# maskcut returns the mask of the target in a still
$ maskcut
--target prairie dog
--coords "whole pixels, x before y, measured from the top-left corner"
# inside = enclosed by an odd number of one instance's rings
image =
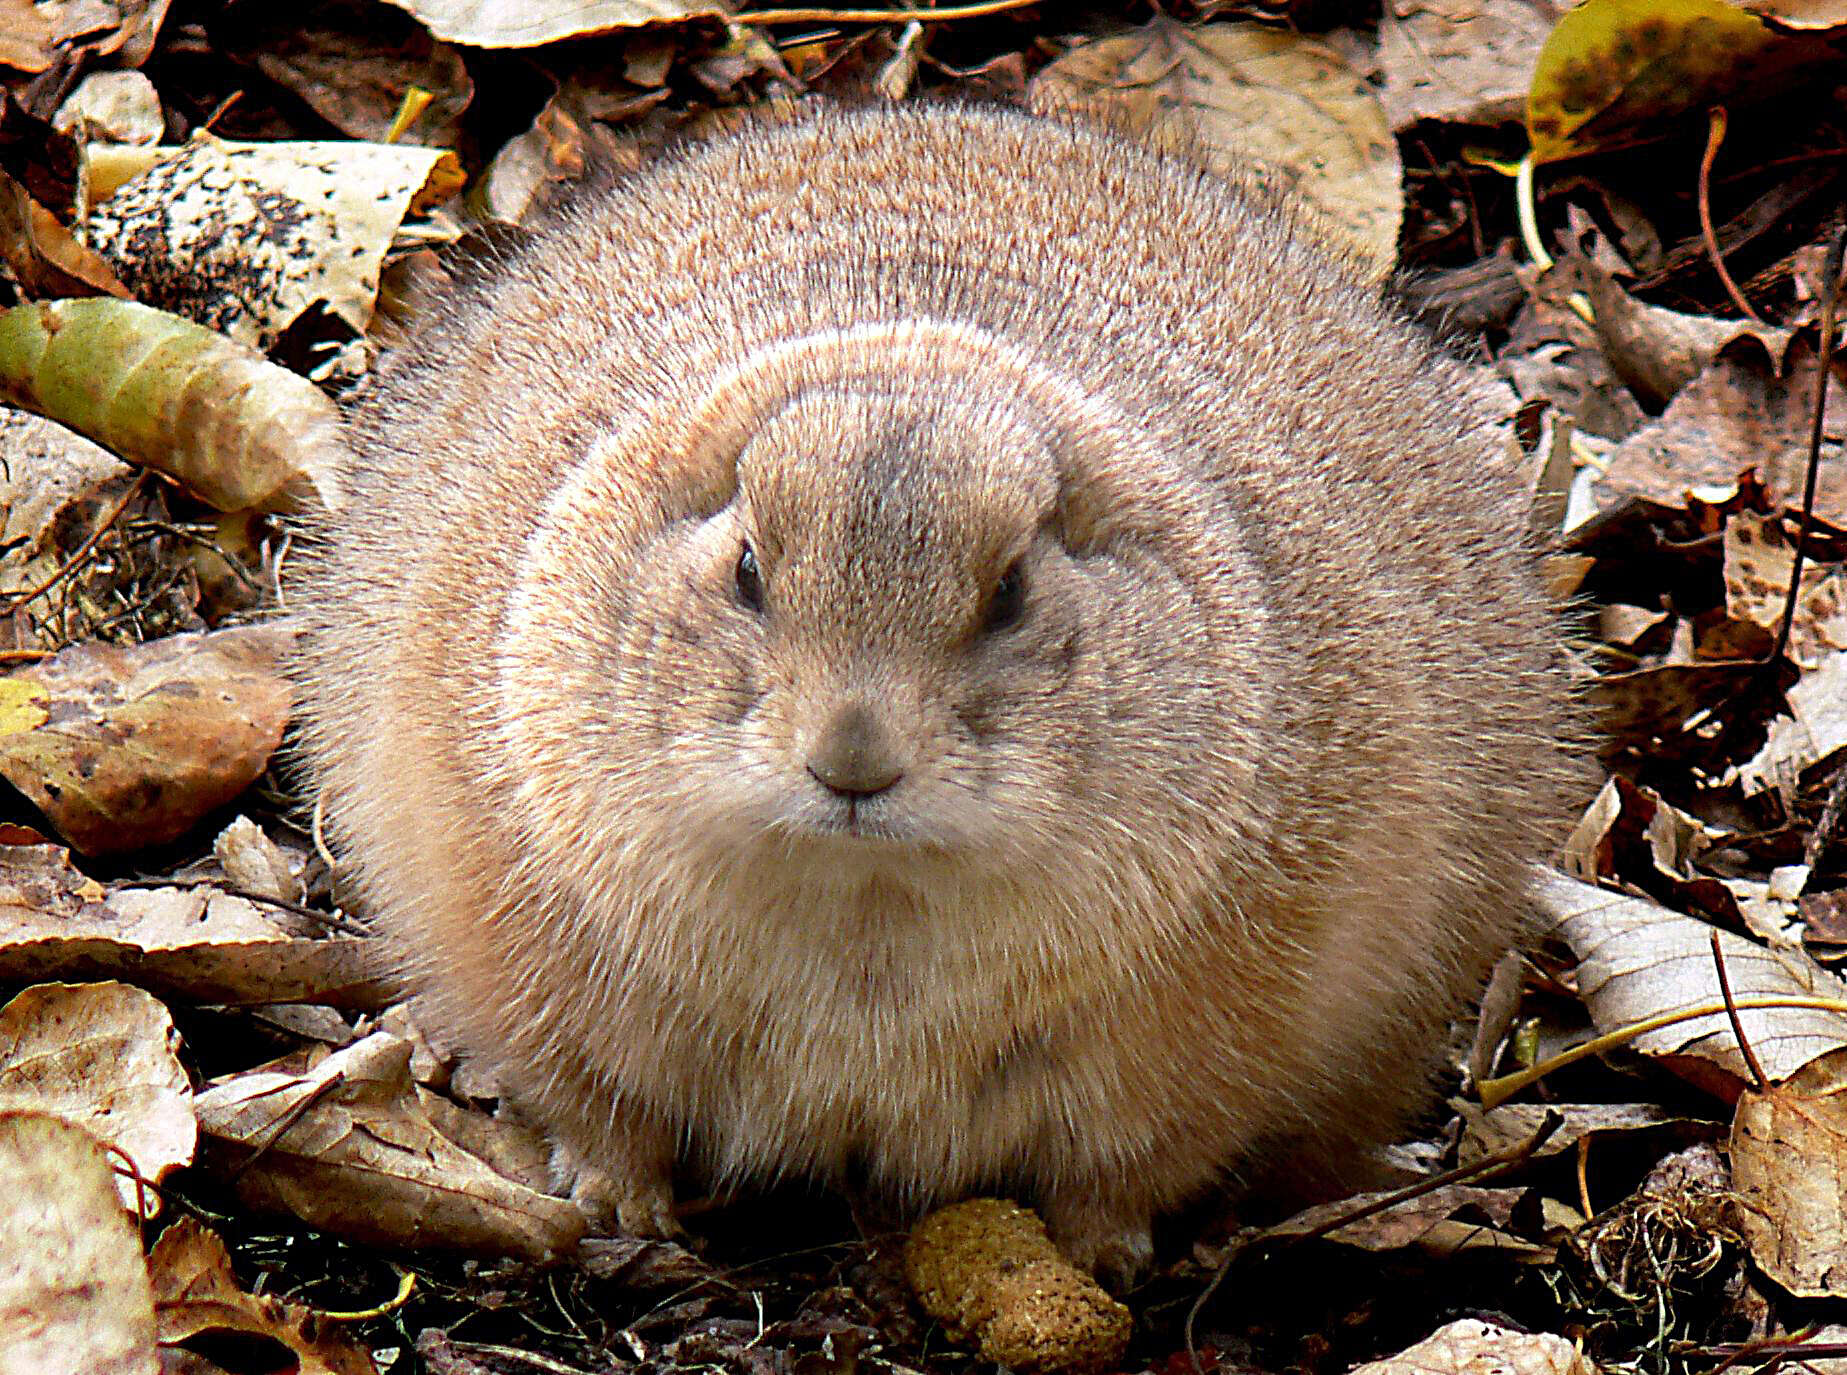
[[[441,1028],[490,1062],[582,1166],[586,1194],[639,1233],[668,1229],[676,1161],[724,1178],[859,1177],[914,1205],[999,1186],[1034,1200],[1073,1259],[1121,1275],[1146,1262],[1151,1216],[1224,1179],[1331,1178],[1423,1101],[1438,1037],[1522,924],[1522,883],[1559,793],[1561,700],[1548,613],[1524,542],[1524,496],[1462,368],[1438,355],[1276,199],[1093,129],[996,110],[945,106],[842,111],[734,134],[666,156],[577,207],[491,278],[458,293],[387,366],[355,423],[352,492],[304,586],[309,736],[337,846]]]

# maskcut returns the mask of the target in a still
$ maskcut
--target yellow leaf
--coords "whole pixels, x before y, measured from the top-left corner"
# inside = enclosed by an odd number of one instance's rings
[[[1718,0],[1588,0],[1560,19],[1539,53],[1528,97],[1527,125],[1535,162],[1546,162],[1659,135],[1667,121],[1726,97],[1775,70],[1808,60],[1808,44],[1773,33],[1758,17]]]
[[[49,695],[44,686],[28,681],[9,678],[0,680],[0,736],[24,733],[35,729],[49,719],[48,703]]]

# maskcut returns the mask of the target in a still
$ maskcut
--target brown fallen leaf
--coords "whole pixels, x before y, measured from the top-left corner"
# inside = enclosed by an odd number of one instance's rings
[[[0,170],[0,260],[27,295],[33,299],[109,295],[126,299],[133,295],[99,254],[79,240],[9,175]]]
[[[179,1219],[164,1230],[148,1258],[159,1339],[163,1347],[210,1350],[276,1343],[294,1358],[288,1365],[266,1364],[263,1369],[287,1369],[295,1375],[377,1375],[377,1368],[365,1346],[314,1309],[273,1295],[248,1293],[237,1284],[226,1247],[219,1236],[191,1217]]]
[[[1742,510],[1731,515],[1725,524],[1723,573],[1727,615],[1734,621],[1752,625],[1773,637],[1783,620],[1794,562],[1793,542],[1782,521]],[[1847,565],[1822,563],[1811,558],[1805,561],[1789,642],[1789,653],[1803,669],[1815,668],[1828,654],[1847,649]]]
[[[1806,780],[1822,773],[1847,749],[1847,650],[1828,654],[1786,694],[1790,714],[1772,719],[1763,747],[1740,770],[1740,782],[1746,797],[1774,790],[1792,799]]]
[[[1736,1210],[1753,1257],[1769,1276],[1799,1298],[1838,1298],[1847,1294],[1847,1051],[1836,1050],[1807,1063],[1783,1082],[1745,1091],[1738,1102],[1730,1139],[1733,1185],[1744,1206]]]
[[[408,1075],[412,1045],[382,1031],[333,1053],[320,1046],[258,1070],[213,1082],[195,1100],[198,1119],[218,1158],[234,1170],[238,1193],[249,1206],[298,1217],[314,1226],[355,1240],[407,1247],[427,1246],[547,1260],[570,1250],[583,1233],[587,1218],[576,1205],[502,1174],[443,1132],[441,1121],[454,1107],[418,1088]],[[508,1122],[490,1129],[483,1118],[482,1130],[519,1131]],[[536,1146],[520,1153],[528,1159],[540,1158]]]
[[[225,1005],[313,1002],[373,1011],[388,1003],[392,986],[380,970],[372,941],[350,938],[311,938],[305,931],[321,932],[280,909],[263,907],[211,887],[120,888],[111,894],[72,867],[62,846],[0,843],[0,982],[121,978],[166,995]]]
[[[406,14],[370,4],[321,5],[306,13],[275,6],[252,11],[225,38],[227,56],[252,66],[297,96],[337,130],[355,139],[383,143],[391,131],[408,86],[430,93],[431,101],[398,141],[451,149],[464,139],[459,120],[473,99],[475,87],[459,49],[438,41]]]
[[[43,588],[71,584],[86,591],[110,578],[110,573],[87,562],[58,579],[65,566],[126,494],[135,472],[106,451],[60,425],[26,412],[0,405],[0,535],[0,605]],[[59,634],[63,617],[12,616],[1,647],[57,650],[67,641]],[[27,609],[38,612],[43,603],[30,603]]]
[[[155,1323],[151,1290],[137,1227],[120,1205],[107,1151],[83,1129],[52,1115],[0,1111],[0,1212],[0,1375],[157,1375]]]
[[[1559,1336],[1518,1332],[1476,1318],[1454,1321],[1396,1356],[1358,1366],[1350,1375],[1596,1375],[1597,1368],[1571,1341]]]
[[[31,800],[73,846],[85,854],[120,852],[175,840],[208,814],[237,796],[266,769],[289,718],[290,696],[279,662],[293,642],[293,631],[277,624],[180,635],[126,648],[95,642],[82,644],[0,681],[0,701],[13,705],[16,713],[0,722],[0,775]]]
[[[1186,26],[1162,16],[1132,33],[1090,41],[1074,48],[1038,74],[1028,94],[1034,109],[1090,112],[1159,146],[1201,158],[1215,167],[1244,165],[1285,191],[1297,192],[1325,217],[1325,226],[1360,267],[1381,279],[1396,266],[1398,233],[1403,214],[1400,159],[1382,108],[1368,83],[1335,50],[1300,35],[1246,24]]]
[[[1639,1134],[1659,1135],[1680,1143],[1715,1138],[1723,1129],[1717,1123],[1676,1113],[1650,1103],[1527,1104],[1510,1102],[1488,1110],[1466,1099],[1452,1099],[1450,1105],[1462,1119],[1463,1133],[1458,1146],[1458,1163],[1464,1165],[1514,1149],[1532,1140],[1548,1117],[1555,1115],[1563,1120],[1533,1153],[1537,1159],[1574,1150],[1582,1138]]]
[[[1320,1240],[1368,1251],[1385,1252],[1414,1247],[1426,1255],[1444,1256],[1463,1251],[1500,1253],[1521,1260],[1551,1259],[1554,1249],[1516,1237],[1507,1228],[1529,1191],[1521,1188],[1490,1188],[1452,1183],[1321,1235]],[[1333,1219],[1358,1210],[1389,1195],[1385,1193],[1367,1193],[1308,1208],[1263,1231],[1264,1238],[1286,1239],[1312,1233]]]
[[[1579,991],[1600,1034],[1662,1014],[1723,1001],[1710,950],[1714,928],[1646,900],[1605,891],[1546,870],[1535,885],[1537,899],[1576,958]],[[1630,1044],[1635,1050],[1729,1101],[1750,1078],[1724,1010],[1646,1033]],[[1790,1076],[1809,1061],[1836,1048],[1847,1035],[1847,1014],[1796,1008],[1742,1008],[1738,1016],[1757,1058],[1773,1082]],[[1847,984],[1790,948],[1766,949],[1729,932],[1718,932],[1730,984],[1736,1000],[1780,996],[1847,1000]]]
[[[1560,303],[1579,291],[1589,299],[1602,352],[1622,381],[1651,409],[1658,409],[1699,376],[1729,343],[1748,335],[1764,346],[1771,368],[1779,368],[1794,334],[1791,330],[1676,311],[1638,301],[1620,286],[1608,271],[1575,253],[1560,259],[1540,280],[1540,289]]]
[[[1638,496],[1672,507],[1684,506],[1689,490],[1733,487],[1743,471],[1754,467],[1775,504],[1799,510],[1804,485],[1817,370],[1814,343],[1804,334],[1791,341],[1780,369],[1762,340],[1747,334],[1722,348],[1710,366],[1678,392],[1660,417],[1620,442],[1594,487],[1600,504],[1611,507],[1622,496]],[[1836,381],[1830,383],[1821,469],[1814,512],[1837,526],[1847,521],[1847,470],[1838,441],[1847,428],[1847,391]]]
[[[1519,120],[1525,112],[1530,77],[1539,52],[1565,4],[1544,0],[1531,5],[1520,0],[1390,0],[1379,25],[1380,61],[1385,77],[1384,104],[1395,132],[1423,119],[1492,126]]]
[[[49,983],[30,986],[0,1009],[0,1109],[53,1114],[84,1128],[99,1141],[122,1152],[141,1182],[154,1183],[192,1160],[197,1138],[189,1077],[177,1058],[178,1037],[167,1009],[149,994],[121,982],[74,986]],[[159,1212],[159,1196],[127,1176],[116,1181],[125,1207],[152,1218]]]
[[[48,416],[130,460],[165,474],[217,509],[293,510],[311,502],[337,507],[345,450],[340,418],[332,402],[306,379],[270,363],[254,351],[187,320],[128,301],[93,298],[41,303],[0,311],[0,402]]]

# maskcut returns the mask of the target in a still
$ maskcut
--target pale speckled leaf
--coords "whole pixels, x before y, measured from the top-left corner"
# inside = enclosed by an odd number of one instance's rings
[[[460,182],[453,154],[427,147],[346,142],[233,143],[202,134],[118,189],[89,216],[86,238],[145,302],[168,309],[247,344],[266,349],[303,311],[321,301],[357,333],[371,320],[383,257],[412,201],[437,177],[451,190]]]

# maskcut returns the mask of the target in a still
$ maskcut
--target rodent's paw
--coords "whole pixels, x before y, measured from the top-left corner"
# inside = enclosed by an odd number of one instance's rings
[[[619,1232],[628,1237],[652,1239],[681,1239],[685,1234],[674,1213],[671,1179],[664,1173],[652,1180],[620,1180],[598,1171],[585,1171],[580,1173],[572,1189],[572,1199],[593,1218],[605,1225],[612,1221]]]
[[[612,1229],[628,1237],[656,1239],[679,1238],[685,1235],[674,1214],[670,1150],[661,1149],[661,1142],[644,1128],[638,1136],[605,1145],[592,1165],[578,1151],[562,1141],[554,1143],[549,1166],[555,1188],[564,1189],[592,1221],[593,1228]]]
[[[1152,1212],[1148,1207],[1114,1202],[1082,1189],[1054,1191],[1041,1201],[1040,1211],[1055,1244],[1073,1264],[1092,1273],[1107,1288],[1116,1293],[1128,1290],[1153,1267]]]

